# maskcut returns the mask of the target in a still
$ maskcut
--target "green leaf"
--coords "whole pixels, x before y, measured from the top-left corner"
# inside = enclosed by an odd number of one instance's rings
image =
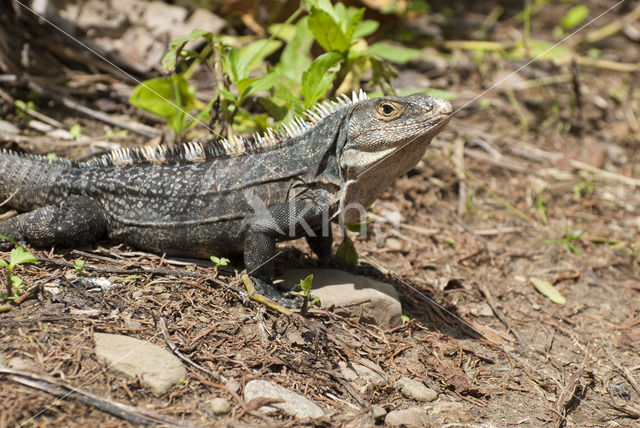
[[[554,303],[562,305],[566,303],[566,300],[552,284],[547,281],[533,277],[530,277],[529,279],[537,290],[546,297]]]
[[[384,42],[377,42],[370,46],[367,51],[370,54],[391,62],[400,64],[404,64],[424,54],[423,51],[418,49],[408,48],[402,46],[394,45]]]
[[[210,259],[216,266],[227,266],[230,261],[228,258],[223,258],[225,257],[219,258],[215,256],[211,256]]]
[[[162,59],[161,61],[162,67],[164,71],[174,71],[176,60],[177,55],[179,55],[183,48],[187,43],[204,37],[208,40],[212,40],[216,37],[210,32],[202,30],[194,30],[190,35],[171,41],[169,49]]]
[[[316,40],[325,51],[330,52],[337,52],[344,53],[350,48],[350,42],[346,37],[339,25],[328,13],[318,8],[312,7],[308,22],[308,25]]]
[[[345,32],[345,36],[350,46],[353,39],[353,35],[359,24],[365,11],[365,8],[360,8],[352,15],[350,19],[347,27]]]
[[[282,45],[281,41],[269,39],[255,41],[249,44],[237,51],[237,79],[233,82],[247,78],[251,70],[255,69],[258,65],[262,65],[264,58],[276,51]]]
[[[2,266],[8,269],[9,267],[9,263],[4,260],[0,259],[0,266]]]
[[[312,105],[324,95],[331,85],[336,71],[330,72],[328,71],[342,59],[342,55],[335,52],[328,52],[318,57],[302,75],[302,93],[304,97],[306,106],[309,107]]]
[[[272,71],[272,72],[263,76],[259,78],[253,79],[245,79],[238,83],[238,89],[240,93],[239,99],[238,103],[241,104],[244,99],[252,94],[268,90],[277,84],[281,77],[280,73],[276,71]],[[250,81],[248,85],[245,83],[247,80]]]
[[[283,50],[277,67],[288,81],[292,84],[298,85],[301,79],[302,73],[308,68],[312,61],[310,51],[313,41],[313,35],[308,25],[308,18],[306,16],[297,23],[292,37]]]
[[[561,23],[562,28],[566,31],[571,29],[581,24],[585,20],[589,13],[589,9],[583,5],[578,5],[571,8],[564,17]]]
[[[307,0],[306,3],[310,6],[310,10],[313,7],[321,10],[328,14],[337,22],[339,22],[340,18],[337,13],[333,5],[330,0]]]
[[[202,104],[194,95],[195,89],[189,85],[183,76],[179,74],[176,74],[167,79],[160,77],[148,80],[137,86],[134,90],[129,100],[131,104],[137,107],[148,111],[162,118],[167,122],[167,126],[177,134],[181,133],[185,128],[188,122],[188,113],[191,108],[202,108]]]
[[[336,256],[340,259],[345,263],[349,265],[354,265],[354,266],[358,264],[358,255],[355,249],[354,243],[349,237],[345,235],[343,241],[337,249]]]
[[[300,282],[300,286],[303,292],[307,295],[309,295],[311,291],[314,274],[309,274],[305,279],[301,279]]]
[[[70,134],[75,138],[77,138],[81,136],[82,134],[82,129],[80,125],[76,123],[76,124],[73,125],[69,131]]]
[[[19,246],[11,250],[10,257],[10,263],[11,267],[21,264],[26,263],[37,263],[37,259],[30,253],[26,251],[23,247]]]
[[[355,39],[366,37],[374,33],[378,29],[379,25],[378,21],[372,20],[363,20],[365,21],[360,21],[357,27],[352,36],[352,40]]]

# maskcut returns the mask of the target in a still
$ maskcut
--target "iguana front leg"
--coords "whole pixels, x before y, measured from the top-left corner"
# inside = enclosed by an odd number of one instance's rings
[[[71,247],[94,243],[104,237],[107,231],[107,221],[102,208],[99,204],[90,198],[79,196],[72,196],[58,205],[47,205],[26,213],[20,214],[7,220],[0,222],[0,233],[19,242],[45,248],[54,246],[63,247]],[[10,241],[0,240],[0,248],[5,249],[11,248],[12,244]]]
[[[277,241],[291,240],[304,236],[313,236],[323,229],[323,225],[326,221],[325,229],[330,230],[328,217],[328,208],[325,204],[321,204],[309,201],[292,201],[271,206],[255,214],[246,220],[244,244],[244,256],[245,264],[248,274],[255,280],[257,291],[285,306],[290,307],[296,303],[294,299],[288,298],[272,284],[271,279],[273,275],[273,260],[276,254],[275,246]]]

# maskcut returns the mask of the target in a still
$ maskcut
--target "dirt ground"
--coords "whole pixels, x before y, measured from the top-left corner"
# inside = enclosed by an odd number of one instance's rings
[[[621,32],[591,44],[608,63],[558,64],[544,59],[528,64],[488,53],[480,62],[471,51],[449,51],[447,69],[423,73],[415,62],[398,68],[397,88],[417,80],[459,95],[452,102],[458,113],[415,169],[397,181],[372,210],[377,219],[389,218],[387,206],[400,213],[399,227],[384,226],[381,232],[354,239],[361,263],[377,267],[400,292],[407,323],[386,331],[324,309],[287,317],[245,300],[206,277],[237,285],[238,274],[201,266],[176,264],[164,257],[117,245],[78,250],[28,250],[43,260],[17,269],[30,294],[0,316],[0,352],[5,361],[18,359],[24,368],[91,392],[97,396],[199,426],[347,426],[373,404],[392,410],[419,406],[393,388],[393,380],[405,375],[419,379],[438,392],[440,402],[460,403],[453,411],[434,416],[432,426],[571,426],[590,427],[637,426],[640,415],[640,130],[640,44]],[[263,417],[207,372],[189,365],[186,382],[158,398],[136,381],[113,375],[92,351],[94,332],[124,334],[167,347],[159,320],[166,322],[169,339],[189,360],[242,386],[252,379],[266,379],[307,396],[332,414],[324,419],[299,421],[281,413]],[[0,426],[136,426],[71,396],[58,400],[51,394],[28,387],[4,373],[0,386]],[[27,138],[1,138],[0,147],[45,152],[78,158],[89,153],[88,147],[60,146],[33,130],[4,103],[0,115],[23,129]],[[378,363],[387,376],[388,384],[365,392],[349,389],[335,370],[339,362],[365,359]],[[80,122],[84,135],[99,138],[106,126],[52,100],[39,110],[67,127]],[[472,29],[492,11],[492,3],[458,16],[469,24],[442,26],[448,40],[468,40],[477,35]],[[302,241],[280,245],[286,252],[277,261],[278,269],[316,265],[310,250]],[[531,34],[544,40],[569,6],[555,2],[533,19]],[[530,278],[546,279],[566,298],[566,304],[556,304],[536,290]],[[508,40],[520,25],[514,18],[502,20],[488,37],[496,41]],[[601,18],[592,29],[618,22],[639,3],[631,1]],[[227,397],[233,406],[230,415],[213,415],[209,403],[215,397]],[[101,81],[97,86],[100,95],[75,93],[86,104],[109,98]],[[119,112],[161,130],[162,126],[123,106]],[[596,0],[587,2],[592,18],[605,11],[610,3]],[[74,260],[84,260],[85,279],[72,277]],[[26,89],[0,83],[2,90],[19,99]],[[114,286],[104,290],[85,278],[109,278]],[[146,139],[132,134],[127,144],[144,144]]]

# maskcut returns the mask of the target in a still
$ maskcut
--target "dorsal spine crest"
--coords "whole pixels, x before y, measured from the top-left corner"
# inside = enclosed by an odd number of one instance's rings
[[[65,166],[84,168],[102,167],[134,164],[140,162],[158,163],[182,161],[199,162],[214,158],[226,156],[235,156],[255,150],[266,149],[293,138],[299,137],[310,130],[320,122],[338,110],[351,105],[368,99],[366,93],[353,91],[351,99],[343,93],[335,100],[318,103],[290,121],[282,124],[275,130],[269,127],[263,134],[255,133],[247,137],[233,135],[213,142],[204,143],[193,141],[185,143],[176,147],[169,147],[161,145],[155,147],[149,146],[138,148],[122,148],[114,150],[107,154],[87,161],[81,162],[49,158],[45,156],[29,154],[21,154],[4,149],[0,151],[3,155],[14,156],[26,159]]]

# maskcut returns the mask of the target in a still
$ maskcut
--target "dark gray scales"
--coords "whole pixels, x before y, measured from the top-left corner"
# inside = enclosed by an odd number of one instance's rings
[[[367,209],[394,179],[416,166],[431,141],[448,121],[452,109],[448,102],[423,95],[368,99],[361,93],[350,99],[345,97],[336,102],[320,104],[308,112],[306,121],[297,119],[277,132],[245,139],[224,139],[211,145],[187,144],[173,151],[164,148],[116,151],[110,155],[82,163],[0,151],[0,201],[7,200],[7,205],[23,213],[0,223],[0,234],[39,247],[73,247],[105,240],[125,243],[144,250],[176,256],[205,257],[243,252],[247,271],[258,283],[262,291],[272,296],[278,295],[270,286],[276,242],[305,237],[321,258],[328,259],[331,244],[328,221],[340,217],[349,222],[357,220],[358,210],[346,210],[358,204]]]

